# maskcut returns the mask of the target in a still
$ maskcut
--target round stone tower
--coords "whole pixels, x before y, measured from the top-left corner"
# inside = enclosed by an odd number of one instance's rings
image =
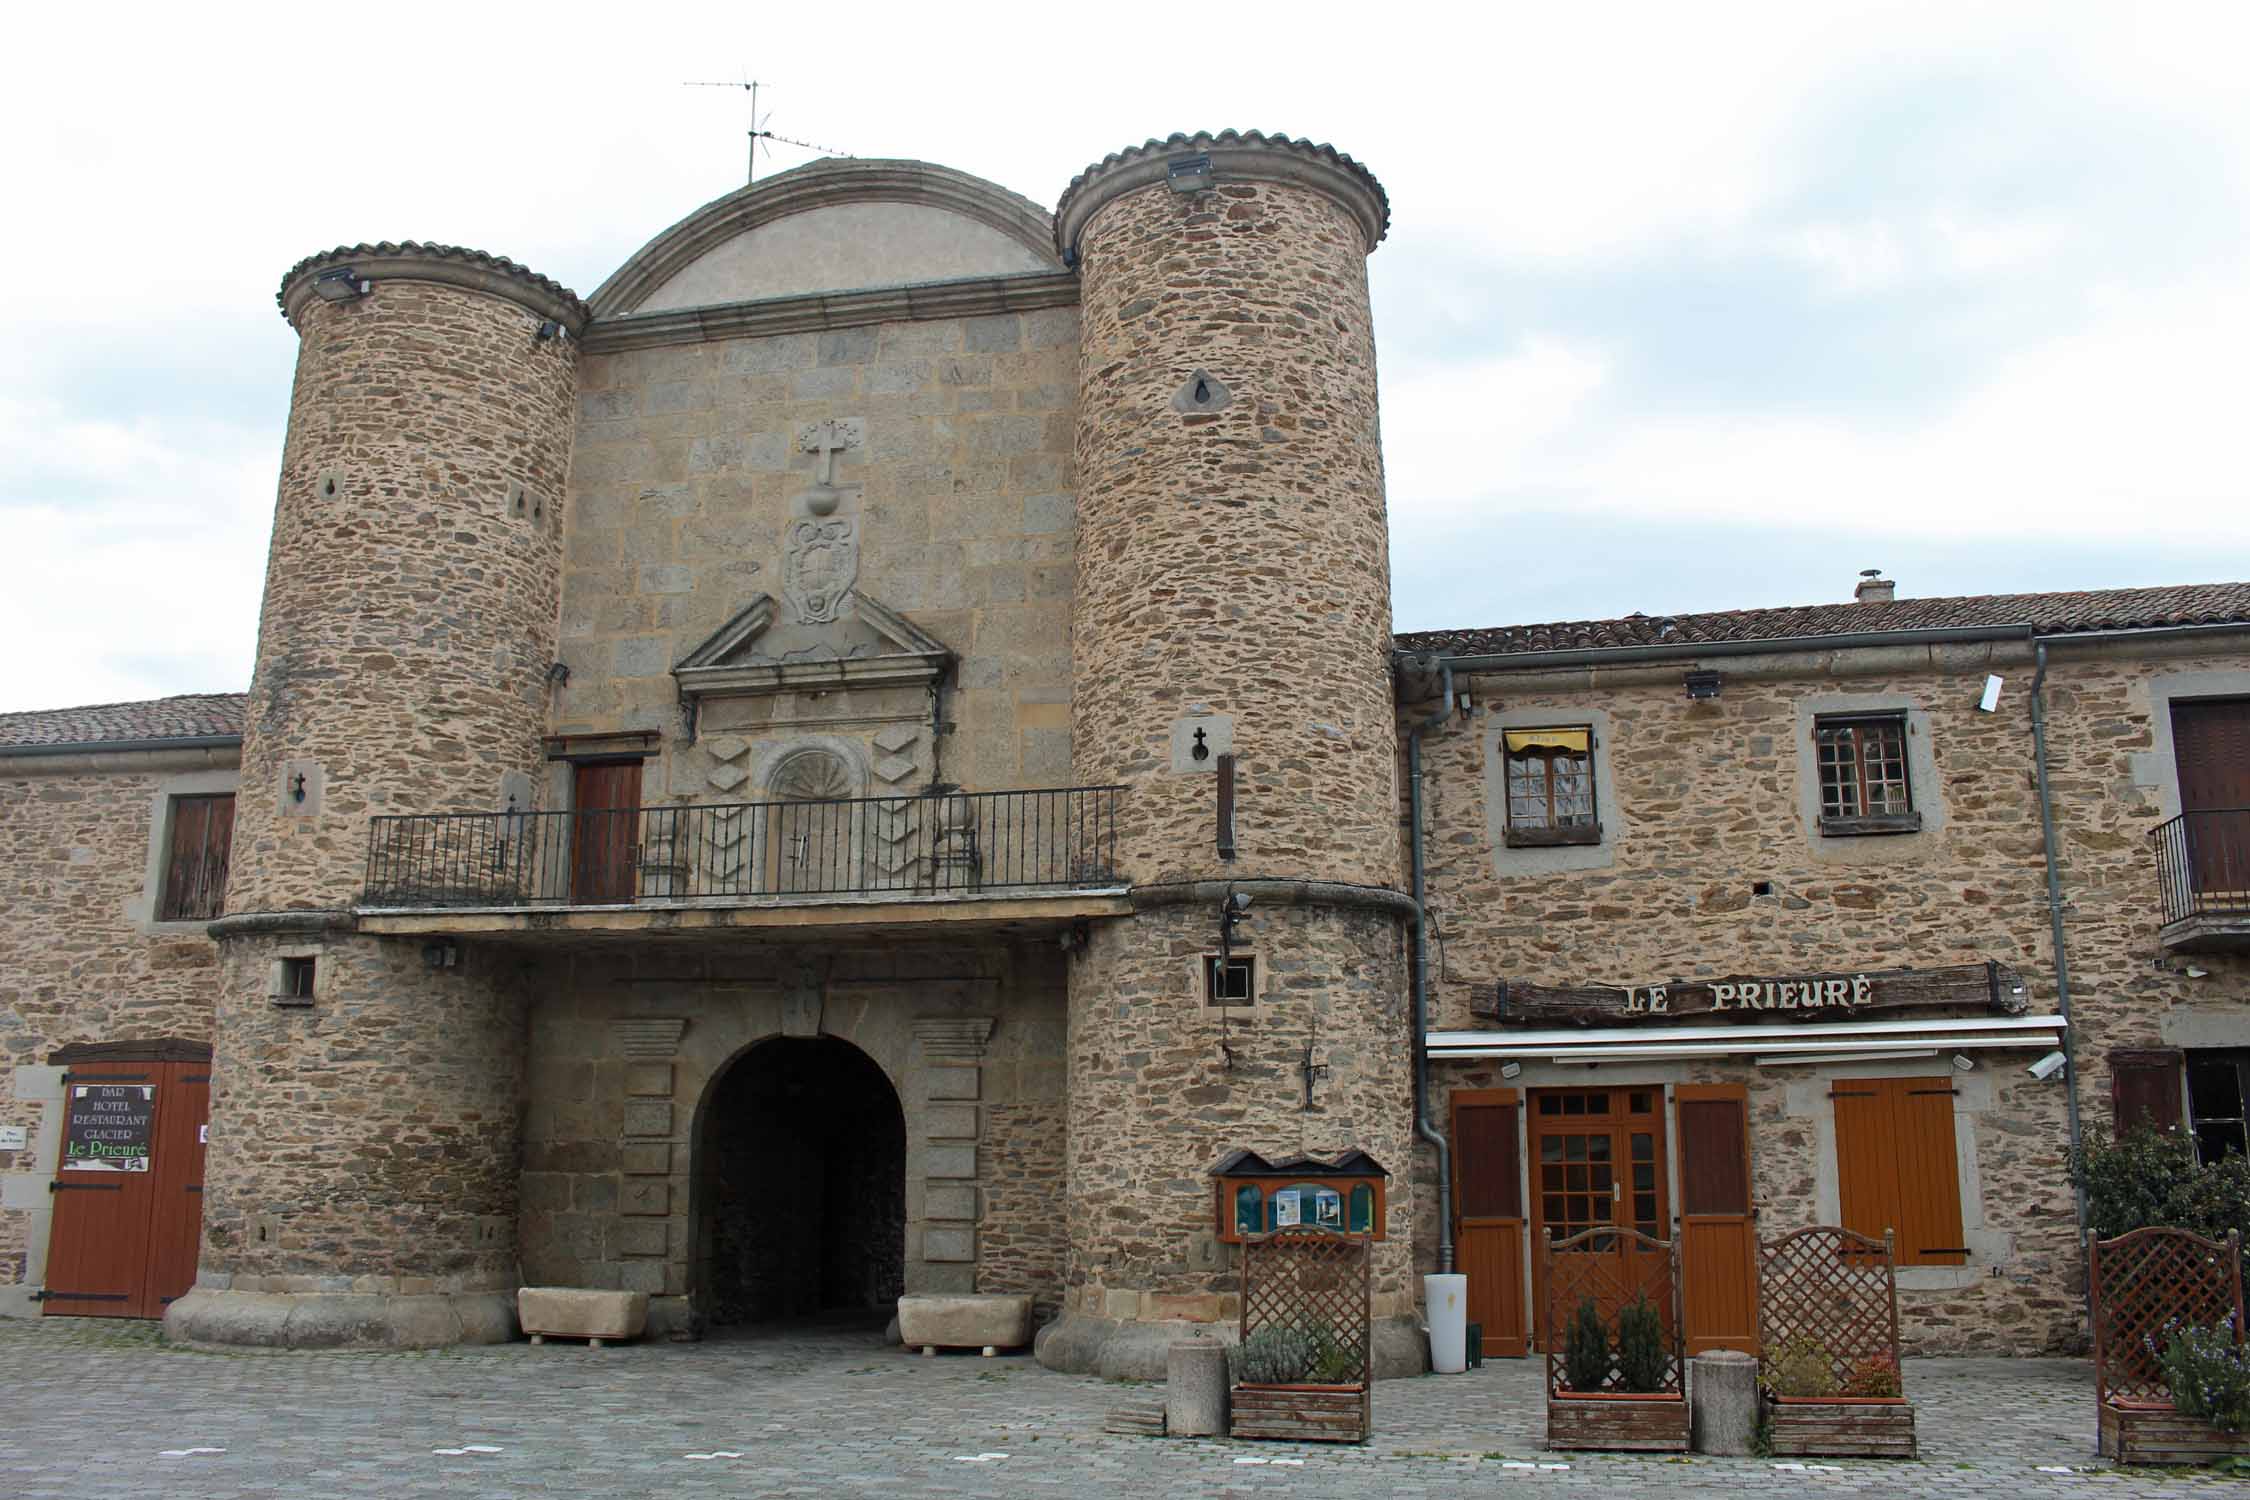
[[[217,924],[222,967],[199,1282],[166,1316],[173,1336],[214,1342],[432,1344],[508,1337],[517,1252],[515,1222],[525,1019],[513,970],[487,951],[368,933],[352,914],[370,877],[369,820],[383,814],[486,813],[534,806],[558,620],[561,524],[584,304],[565,288],[501,258],[451,247],[385,243],[337,250],[302,261],[283,279],[280,307],[301,337],[244,738],[227,913]]]
[[[1080,784],[1121,784],[1117,862],[1134,889],[1135,916],[1097,928],[1071,968],[1069,1016],[1069,1264],[1065,1315],[1043,1335],[1040,1357],[1051,1366],[1150,1377],[1183,1324],[1232,1321],[1240,1271],[1218,1232],[1212,1168],[1231,1151],[1328,1160],[1356,1147],[1392,1173],[1373,1276],[1383,1372],[1420,1366],[1411,1338],[1412,1117],[1406,947],[1385,514],[1366,258],[1387,229],[1387,199],[1368,171],[1326,145],[1232,131],[1157,141],[1111,156],[1075,179],[1057,207],[1057,239],[1082,278],[1073,716],[1074,772]],[[1211,955],[1250,959],[1249,1004],[1212,1004],[1205,967]],[[1222,919],[1229,898],[1249,900],[1234,924]]]

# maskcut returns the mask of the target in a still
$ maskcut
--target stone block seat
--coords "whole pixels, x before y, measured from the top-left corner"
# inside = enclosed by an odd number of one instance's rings
[[[623,1341],[637,1337],[645,1330],[648,1307],[647,1293],[574,1288],[525,1286],[518,1291],[518,1312],[521,1325],[533,1344],[543,1343],[547,1337],[585,1338],[596,1349],[606,1341]]]
[[[940,1348],[978,1348],[984,1356],[993,1357],[999,1350],[1023,1347],[1032,1341],[1032,1297],[1028,1294],[919,1294],[899,1298],[900,1342],[909,1347],[919,1347],[925,1356],[934,1356]]]

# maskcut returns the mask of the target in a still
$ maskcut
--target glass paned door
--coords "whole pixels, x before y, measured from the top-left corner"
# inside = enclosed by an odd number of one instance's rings
[[[1545,1246],[1591,1229],[1631,1227],[1660,1240],[1668,1237],[1669,1224],[1660,1088],[1635,1088],[1591,1090],[1541,1090],[1531,1096],[1534,1266],[1544,1267]],[[1617,1236],[1596,1238],[1570,1254],[1628,1257],[1651,1254]],[[1617,1284],[1637,1284],[1636,1277],[1620,1277]],[[1542,1285],[1537,1306],[1544,1308]]]

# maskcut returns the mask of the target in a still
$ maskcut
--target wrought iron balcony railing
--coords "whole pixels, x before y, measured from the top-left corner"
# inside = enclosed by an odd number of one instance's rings
[[[803,896],[882,895],[905,899],[1007,888],[1100,887],[1114,884],[1117,786],[812,801],[661,806],[552,812],[379,816],[372,820],[362,905],[395,908],[734,903]]]
[[[2151,834],[2155,844],[2162,905],[2162,921],[2165,926],[2194,917],[2250,918],[2250,809],[2188,811],[2158,826]]]

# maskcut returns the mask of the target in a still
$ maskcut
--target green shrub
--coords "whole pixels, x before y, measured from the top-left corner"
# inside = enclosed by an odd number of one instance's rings
[[[2111,1238],[2146,1226],[2176,1227],[2219,1240],[2232,1230],[2250,1238],[2250,1160],[2234,1153],[2208,1165],[2197,1164],[2192,1140],[2184,1133],[2139,1126],[2114,1141],[2096,1129],[2070,1158],[2071,1175],[2087,1194],[2089,1227],[2098,1238]]]
[[[1617,1365],[1624,1388],[1631,1392],[1655,1392],[1664,1388],[1670,1365],[1662,1321],[1657,1311],[1648,1301],[1644,1292],[1620,1312]]]
[[[1313,1340],[1306,1331],[1293,1327],[1269,1324],[1258,1329],[1243,1340],[1236,1363],[1241,1381],[1251,1384],[1293,1384],[1303,1382],[1317,1352]]]
[[[2147,1340],[2163,1370],[2174,1407],[2183,1414],[2207,1421],[2230,1434],[2250,1426],[2250,1356],[2235,1339],[2231,1314],[2216,1328],[2174,1324],[2166,1329],[2162,1350],[2157,1352],[2154,1335]]]
[[[1833,1352],[1823,1343],[1809,1334],[1799,1334],[1783,1342],[1761,1360],[1761,1377],[1768,1391],[1778,1397],[1812,1398],[1837,1394]]]
[[[1588,1295],[1578,1306],[1567,1333],[1564,1358],[1565,1383],[1569,1390],[1584,1392],[1600,1391],[1606,1384],[1612,1368],[1612,1358],[1606,1325],[1593,1298]]]

